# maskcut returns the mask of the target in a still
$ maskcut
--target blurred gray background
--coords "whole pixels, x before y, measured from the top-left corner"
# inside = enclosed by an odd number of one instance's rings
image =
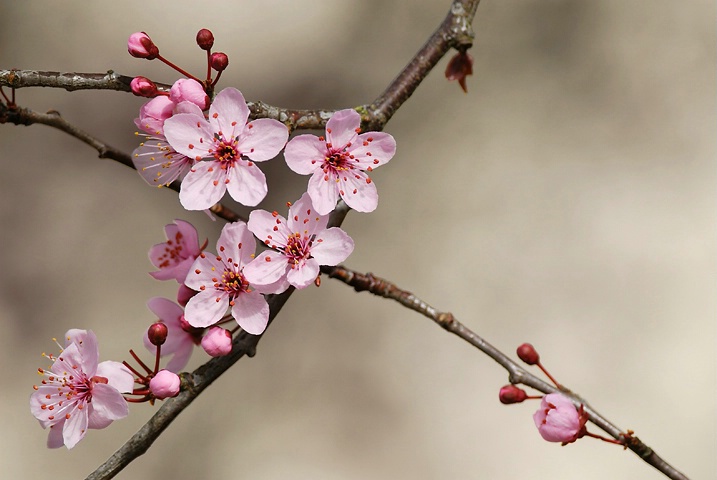
[[[371,215],[351,213],[344,225],[358,246],[346,265],[388,278],[456,317],[507,353],[526,340],[536,345],[551,371],[621,427],[630,429],[692,478],[715,478],[715,217],[715,2],[484,0],[477,13],[474,76],[468,78],[468,96],[443,78],[446,57],[386,128],[398,140],[398,155],[373,175],[380,193],[379,209]],[[259,345],[257,357],[241,361],[193,404],[144,455],[118,478],[385,479],[663,479],[629,451],[588,439],[563,448],[541,440],[530,418],[538,403],[502,406],[496,396],[508,375],[489,359],[419,315],[324,278],[323,286],[296,293]],[[2,170],[0,177],[0,320],[4,328],[0,352],[6,380],[0,398],[5,417],[0,447],[2,478],[84,478],[157,411],[148,405],[131,406],[131,417],[88,435],[74,450],[46,451],[46,435],[29,412],[28,401],[43,351],[57,352],[51,340],[73,327],[93,329],[99,336],[102,359],[124,360],[130,347],[144,354],[140,335],[153,318],[144,305],[151,296],[174,297],[176,284],[151,280],[146,251],[163,238],[163,226],[178,217],[193,222],[213,248],[222,223],[182,210],[174,192],[147,187],[133,170],[96,156],[90,148],[49,127],[0,126]],[[197,29],[209,27],[231,62],[219,87],[236,86],[250,99],[294,108],[343,108],[371,102],[383,90],[445,16],[450,1],[253,1],[57,2],[47,0],[0,3],[0,67],[93,72],[109,70],[170,82],[178,77],[162,64],[131,58],[125,48],[129,33],[148,31],[164,55],[202,76],[205,58],[193,41]],[[19,104],[42,111],[52,109],[111,144],[130,152],[137,143],[132,122],[143,100],[124,93],[26,89],[17,92]],[[294,175],[280,158],[263,165],[271,194],[260,207],[281,210],[305,190],[308,177]],[[197,349],[189,367],[204,363],[207,355]]]

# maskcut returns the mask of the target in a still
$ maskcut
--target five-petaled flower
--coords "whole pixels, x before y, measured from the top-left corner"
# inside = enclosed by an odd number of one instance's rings
[[[149,258],[152,264],[160,270],[149,273],[154,279],[161,280],[175,279],[183,284],[193,262],[199,255],[204,247],[199,245],[197,230],[191,223],[177,219],[174,223],[165,225],[165,234],[168,241],[152,246],[149,252]]]
[[[261,210],[252,211],[249,218],[248,227],[256,236],[272,249],[262,253],[244,268],[244,275],[254,285],[276,285],[270,293],[281,293],[291,285],[297,288],[304,288],[314,282],[319,273],[320,265],[334,266],[343,261],[350,255],[354,247],[354,242],[344,231],[337,227],[327,229],[328,215],[320,215],[313,210],[309,194],[305,193],[289,210],[288,221],[276,212],[271,213]]]
[[[378,196],[375,186],[367,173],[389,161],[395,153],[396,145],[394,138],[390,135],[382,132],[370,132],[359,134],[361,118],[356,111],[348,109],[337,112],[327,121],[325,138],[308,134],[296,136],[286,145],[285,158],[288,165],[294,172],[304,175],[312,174],[307,190],[312,200],[314,208],[320,215],[326,215],[334,209],[339,196],[352,208],[360,212],[371,212],[377,208]]]
[[[118,362],[106,361],[98,364],[99,354],[96,336],[92,331],[74,329],[68,331],[65,336],[65,347],[57,357],[49,356],[53,363],[49,370],[37,369],[44,378],[39,386],[35,386],[30,401],[31,412],[39,421],[43,428],[50,428],[47,444],[49,448],[58,448],[64,444],[68,449],[73,448],[84,436],[88,428],[93,429],[105,428],[114,421],[125,417],[128,413],[127,403],[121,393],[129,393],[133,391],[134,377],[127,367]]]
[[[558,393],[552,393],[542,397],[540,408],[534,413],[533,418],[541,436],[547,441],[552,442],[562,442],[563,445],[573,442],[586,434],[586,425],[588,418],[582,407],[578,410],[569,398],[562,394]]]
[[[174,150],[197,161],[183,180],[179,197],[182,205],[189,210],[202,210],[210,207],[220,200],[227,190],[233,199],[246,206],[255,206],[266,196],[267,190],[265,176],[255,163],[268,160],[276,156],[284,146],[288,137],[288,130],[284,124],[272,119],[258,119],[247,123],[250,113],[241,92],[233,88],[226,88],[219,93],[210,107],[208,120],[197,108],[194,112],[176,114],[164,122],[164,134]]]
[[[251,334],[260,335],[265,329],[268,322],[269,308],[265,299],[258,289],[250,289],[249,284],[242,271],[245,265],[252,260],[256,245],[254,238],[243,221],[225,225],[217,243],[217,257],[202,252],[193,264],[187,277],[185,284],[199,293],[190,299],[185,308],[185,319],[191,325],[199,328],[211,326],[219,321],[230,306],[232,315],[242,329]],[[272,286],[267,286],[268,290],[260,288],[262,292],[271,291]]]

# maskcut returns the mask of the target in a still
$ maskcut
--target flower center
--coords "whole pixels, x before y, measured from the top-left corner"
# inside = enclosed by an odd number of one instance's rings
[[[216,146],[213,155],[216,160],[220,162],[223,169],[233,167],[234,163],[241,157],[236,147],[237,143],[235,139],[228,141],[215,134]]]
[[[292,268],[300,263],[301,261],[310,257],[310,252],[312,241],[306,237],[302,237],[300,233],[296,232],[288,238],[286,246],[284,250],[286,256],[289,257],[288,262],[293,263]]]
[[[244,277],[242,273],[226,269],[225,269],[220,280],[213,284],[217,290],[222,291],[233,297],[235,297],[241,293],[248,292],[249,282]]]
[[[330,170],[337,171],[343,171],[348,170],[352,168],[349,162],[349,156],[346,152],[340,151],[336,151],[325,157],[323,169],[326,173]]]

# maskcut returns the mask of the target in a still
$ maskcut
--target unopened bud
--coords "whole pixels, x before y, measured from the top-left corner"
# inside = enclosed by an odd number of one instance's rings
[[[170,90],[170,99],[176,104],[186,101],[188,101],[198,106],[203,110],[209,107],[210,100],[203,87],[200,83],[193,79],[178,79],[173,85]]]
[[[128,51],[133,57],[140,58],[145,58],[149,60],[156,59],[159,55],[159,50],[158,48],[147,34],[143,32],[137,32],[130,35],[128,42]]]
[[[539,355],[533,346],[529,343],[524,343],[517,348],[517,354],[520,359],[529,365],[535,365],[539,363],[540,359]]]
[[[166,325],[162,322],[155,322],[149,327],[148,332],[148,337],[151,343],[156,346],[159,346],[165,343],[168,333],[168,329]]]
[[[220,52],[216,52],[211,55],[210,63],[213,69],[220,72],[226,69],[228,65],[228,56],[225,54]]]
[[[232,347],[232,339],[231,332],[220,327],[211,327],[201,340],[201,344],[203,348],[210,356],[215,357],[223,356],[231,353]]]
[[[506,404],[521,403],[528,397],[525,391],[513,385],[507,385],[502,387],[499,392],[499,398],[501,403]]]
[[[214,39],[213,35],[211,31],[203,28],[197,33],[196,40],[197,43],[200,48],[207,51],[211,50],[214,43]]]
[[[156,96],[158,89],[155,83],[145,77],[139,76],[134,78],[130,83],[131,91],[137,96],[151,98]]]
[[[158,372],[150,381],[149,386],[150,390],[155,397],[159,399],[162,399],[170,397],[174,397],[179,393],[181,384],[179,376],[176,374],[164,369]]]
[[[450,60],[445,71],[445,77],[450,81],[457,80],[465,93],[467,93],[466,80],[466,76],[472,75],[473,58],[465,51],[460,51]]]

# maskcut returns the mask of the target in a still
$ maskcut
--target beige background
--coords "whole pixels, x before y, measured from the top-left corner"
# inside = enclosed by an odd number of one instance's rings
[[[550,370],[620,426],[631,429],[692,478],[715,478],[715,56],[714,1],[484,1],[476,15],[475,75],[468,80],[469,95],[444,79],[445,58],[386,128],[398,141],[398,156],[374,174],[382,200],[373,215],[351,213],[344,226],[358,245],[347,265],[387,277],[447,311],[508,353],[525,340],[536,344]],[[327,279],[322,286],[297,293],[265,337],[255,358],[240,362],[174,423],[145,456],[133,463],[119,478],[384,479],[655,479],[663,477],[628,451],[587,439],[564,448],[541,441],[531,419],[536,403],[502,407],[496,394],[508,377],[495,363],[421,317],[385,300],[358,294]],[[148,405],[132,406],[130,417],[103,431],[93,431],[73,451],[44,449],[46,435],[29,413],[28,400],[42,351],[55,351],[51,338],[74,326],[97,331],[103,359],[124,359],[129,347],[142,352],[141,331],[153,319],[144,304],[152,295],[174,296],[174,284],[154,282],[148,275],[147,248],[163,239],[163,226],[177,217],[192,221],[213,246],[222,224],[182,210],[174,193],[148,188],[133,171],[97,156],[81,143],[49,128],[1,126],[0,222],[0,320],[3,326],[0,361],[4,368],[0,465],[2,478],[83,478],[117,448],[156,410]],[[109,69],[169,82],[177,78],[167,67],[128,56],[125,39],[134,31],[147,30],[165,55],[198,74],[204,71],[202,53],[193,43],[197,29],[209,26],[231,63],[220,85],[240,87],[247,98],[289,107],[345,108],[375,99],[443,18],[450,2],[358,0],[301,2],[249,0],[240,2],[4,2],[0,6],[0,67],[99,72]],[[52,109],[127,152],[137,145],[132,122],[142,101],[125,93],[19,90],[19,104],[43,111]],[[271,211],[300,196],[308,179],[289,172],[281,158],[265,164],[271,195],[261,206]],[[198,349],[192,367],[207,359]]]

